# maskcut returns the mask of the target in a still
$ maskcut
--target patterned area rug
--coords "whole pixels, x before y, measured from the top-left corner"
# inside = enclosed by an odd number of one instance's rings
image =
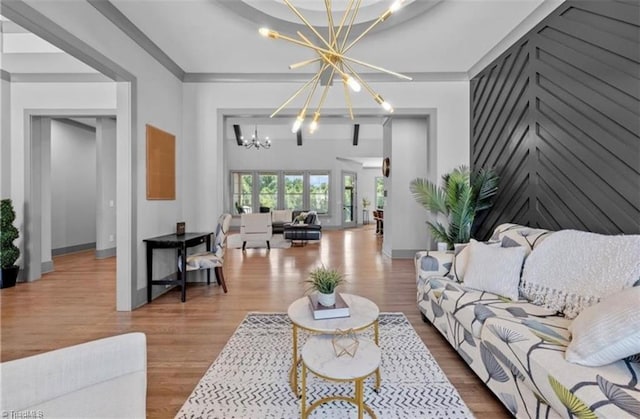
[[[196,387],[179,412],[176,418],[300,418],[300,403],[289,388],[288,373],[292,361],[291,344],[291,324],[286,314],[249,313]],[[367,378],[364,391],[365,401],[380,419],[395,418],[468,418],[473,416],[456,390],[448,380],[403,313],[380,313],[380,333],[382,385],[378,394],[374,390],[374,376]],[[323,380],[309,374],[307,386],[308,403],[328,395],[353,395],[353,383],[340,384]],[[340,401],[322,405],[312,412],[311,418],[340,418],[357,417],[357,410],[352,404]],[[372,331],[367,331],[368,336],[372,339]]]
[[[275,234],[270,241],[270,246],[272,249],[285,248],[290,248],[292,243],[288,240],[285,240],[281,234]],[[242,242],[240,234],[235,234],[229,236],[227,240],[227,245],[229,248],[233,248],[242,249]],[[247,249],[252,248],[266,248],[266,241],[248,241],[246,247]]]

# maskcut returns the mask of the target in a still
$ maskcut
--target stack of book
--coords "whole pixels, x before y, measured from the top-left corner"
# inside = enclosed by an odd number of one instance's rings
[[[339,293],[336,293],[335,304],[332,306],[324,306],[318,303],[318,295],[314,293],[308,296],[311,311],[315,320],[324,319],[346,317],[350,317],[349,307]]]

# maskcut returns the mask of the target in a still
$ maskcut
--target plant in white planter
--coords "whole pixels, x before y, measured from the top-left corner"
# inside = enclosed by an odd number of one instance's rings
[[[335,288],[345,282],[346,282],[340,272],[334,269],[330,269],[322,266],[316,268],[309,273],[309,279],[305,281],[310,284],[309,290],[316,290],[318,293],[318,300],[319,304],[328,307],[335,305]]]
[[[14,265],[20,255],[20,251],[13,243],[19,236],[19,231],[13,224],[16,216],[11,199],[2,199],[0,202],[0,265],[1,269],[0,284],[0,288],[6,288],[15,286],[20,266]]]

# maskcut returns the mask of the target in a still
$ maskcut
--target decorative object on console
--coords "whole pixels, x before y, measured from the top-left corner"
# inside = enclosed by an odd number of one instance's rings
[[[572,339],[565,353],[565,359],[570,362],[592,367],[606,365],[636,354],[640,354],[640,286],[636,286],[611,295],[598,303],[583,310],[569,326],[569,330],[572,334]]]
[[[19,231],[13,224],[16,216],[11,199],[2,199],[0,202],[0,263],[1,272],[0,283],[0,288],[7,288],[15,286],[19,270],[19,266],[15,264],[20,255],[20,250],[13,243],[19,236]]]
[[[343,330],[337,329],[332,336],[332,344],[336,357],[340,357],[344,355],[347,355],[351,357],[354,357],[357,351],[359,345],[359,341],[354,329]]]
[[[528,257],[524,267],[520,289],[521,294],[535,304],[561,312],[571,320],[587,307],[597,303],[601,299],[630,287],[640,278],[640,235],[622,235],[612,236],[574,230],[563,230],[554,233],[545,239]]]
[[[319,299],[320,293],[313,293],[308,296],[311,311],[315,320],[334,318],[349,317],[350,315],[350,310],[348,305],[339,293],[335,293],[335,304],[328,306],[320,304]]]
[[[471,236],[471,230],[475,217],[478,213],[491,207],[492,203],[491,198],[497,193],[499,177],[490,169],[481,169],[472,175],[467,166],[463,165],[442,176],[442,187],[438,186],[424,178],[417,178],[410,182],[410,189],[416,201],[422,205],[429,211],[444,215],[447,219],[446,227],[438,221],[427,221],[434,239],[448,243],[451,250],[455,243],[468,243]]]
[[[243,141],[242,144],[247,149],[251,148],[255,148],[257,150],[261,148],[268,149],[271,147],[271,141],[268,136],[262,142],[258,136],[257,125],[256,125],[250,141],[245,139],[242,135],[240,138]]]
[[[318,303],[326,307],[330,307],[336,305],[335,288],[345,282],[342,274],[336,270],[327,268],[323,265],[312,270],[309,274],[309,279],[305,281],[310,284],[309,289],[318,291]]]
[[[176,234],[179,235],[184,235],[186,230],[186,223],[184,222],[177,222],[176,225]]]
[[[295,98],[306,89],[310,87],[303,107],[298,114],[292,128],[294,133],[299,131],[305,119],[308,108],[323,75],[329,79],[324,88],[315,111],[308,132],[313,133],[317,129],[321,110],[335,74],[339,75],[344,87],[345,99],[351,119],[354,119],[349,88],[355,92],[360,92],[362,85],[371,94],[374,100],[388,112],[393,112],[392,106],[387,102],[365,82],[352,66],[353,64],[389,74],[405,80],[413,80],[409,77],[347,56],[348,51],[360,41],[366,34],[400,8],[404,0],[397,0],[376,20],[353,40],[349,42],[352,26],[360,8],[361,2],[350,1],[337,27],[333,19],[333,13],[330,2],[325,1],[326,12],[328,18],[329,38],[325,38],[300,12],[289,0],[283,1],[320,42],[317,46],[309,37],[298,31],[298,38],[294,38],[266,28],[260,28],[259,32],[262,36],[273,39],[281,39],[308,48],[318,55],[314,58],[290,65],[289,69],[296,69],[314,63],[320,63],[320,68],[314,76],[300,88],[273,113],[271,117],[277,114]]]

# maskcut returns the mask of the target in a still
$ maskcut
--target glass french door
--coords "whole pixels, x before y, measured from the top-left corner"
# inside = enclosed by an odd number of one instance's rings
[[[357,222],[357,195],[356,184],[357,182],[356,173],[352,172],[346,172],[342,172],[342,185],[343,195],[342,199],[343,203],[342,218],[342,227],[355,227]]]

